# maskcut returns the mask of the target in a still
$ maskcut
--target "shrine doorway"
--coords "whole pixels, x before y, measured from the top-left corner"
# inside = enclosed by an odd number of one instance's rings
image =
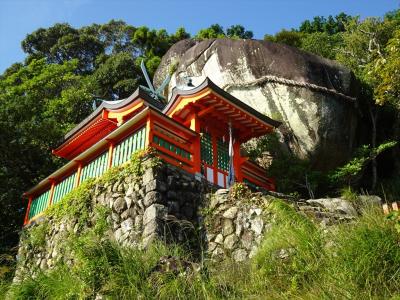
[[[202,173],[209,182],[224,188],[228,187],[229,159],[229,151],[228,149],[229,145],[227,139],[219,136],[214,133],[208,132],[201,132],[201,169]]]

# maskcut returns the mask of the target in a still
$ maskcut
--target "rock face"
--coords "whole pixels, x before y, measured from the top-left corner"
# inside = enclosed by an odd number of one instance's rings
[[[187,76],[191,78],[194,85],[199,85],[207,76],[219,86],[244,102],[271,117],[284,122],[281,129],[282,139],[292,152],[302,158],[310,158],[321,169],[326,169],[341,163],[347,158],[353,148],[355,131],[357,125],[356,102],[355,96],[357,88],[352,73],[344,67],[332,61],[307,53],[286,45],[265,41],[249,40],[211,39],[202,41],[186,40],[179,42],[172,47],[163,58],[154,78],[154,84],[158,87],[172,66],[177,66],[168,88],[169,96],[174,87],[182,88],[185,84]]]

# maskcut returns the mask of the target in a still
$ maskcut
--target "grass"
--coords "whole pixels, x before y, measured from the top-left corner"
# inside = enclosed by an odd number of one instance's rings
[[[400,236],[391,220],[386,220],[379,210],[369,209],[355,222],[332,227],[328,233],[324,232],[309,219],[297,213],[289,205],[276,200],[269,207],[274,216],[274,221],[271,228],[266,235],[255,257],[248,261],[240,264],[230,261],[218,262],[204,261],[205,267],[199,272],[176,273],[172,272],[154,272],[154,268],[162,256],[172,256],[190,260],[192,256],[184,248],[174,245],[154,244],[146,250],[124,248],[104,239],[99,238],[93,231],[71,240],[71,248],[75,254],[75,267],[60,265],[48,273],[41,273],[35,278],[27,278],[24,282],[10,287],[5,283],[0,283],[0,293],[8,292],[9,299],[93,299],[98,295],[102,295],[109,299],[387,299],[400,297]]]

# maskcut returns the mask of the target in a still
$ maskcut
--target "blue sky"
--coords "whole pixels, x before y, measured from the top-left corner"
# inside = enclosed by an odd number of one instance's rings
[[[39,0],[0,0],[0,74],[13,63],[23,60],[25,56],[21,49],[20,44],[27,34],[41,27],[48,27],[58,22],[67,22],[76,27],[97,23],[105,23],[112,19],[121,19],[134,26],[144,25],[153,28],[164,28],[173,33],[181,25],[189,32],[193,34],[211,24],[218,23],[225,27],[235,24],[241,24],[254,32],[256,38],[262,38],[265,33],[273,34],[283,28],[298,27],[302,21],[318,15],[327,16],[344,12],[351,15],[359,15],[363,18],[370,16],[381,16],[388,11],[399,8],[400,0],[274,0],[200,0],[196,1],[190,0]]]

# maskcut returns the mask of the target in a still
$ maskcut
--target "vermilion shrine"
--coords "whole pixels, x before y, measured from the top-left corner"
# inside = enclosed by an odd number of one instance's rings
[[[23,195],[29,199],[24,225],[39,217],[47,207],[58,202],[68,193],[87,179],[101,176],[107,169],[127,162],[135,151],[149,147],[155,148],[159,156],[166,162],[195,175],[198,178],[204,178],[212,184],[227,188],[230,159],[228,152],[229,126],[231,126],[233,138],[233,166],[236,181],[270,190],[275,190],[274,181],[266,176],[265,170],[241,154],[240,145],[252,138],[262,136],[272,132],[281,123],[265,116],[218,87],[207,78],[201,85],[188,90],[174,90],[167,105],[150,95],[146,88],[140,87],[127,99],[112,101],[104,101],[97,109],[66,135],[61,145],[52,154],[68,159],[68,163],[50,175]]]

